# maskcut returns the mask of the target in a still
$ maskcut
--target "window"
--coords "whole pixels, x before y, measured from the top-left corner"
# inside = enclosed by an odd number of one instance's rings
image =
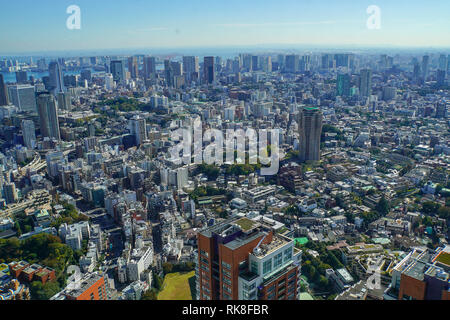
[[[231,298],[231,296],[226,293],[223,293],[223,296],[224,300],[230,300]]]
[[[272,271],[272,260],[270,259],[266,261],[263,264],[263,273],[264,275]]]
[[[284,262],[286,262],[292,259],[292,248],[288,248],[290,249],[286,249],[284,252]]]
[[[254,283],[250,285],[244,284],[243,285],[243,289],[249,291],[253,290],[254,288],[255,290],[256,284]]]
[[[203,250],[200,251],[201,255],[202,255],[208,258],[209,256],[208,252],[207,252]]]
[[[90,299],[93,300],[95,299],[94,295],[92,292],[90,295]]]
[[[273,291],[274,291],[275,287],[275,285],[270,286],[267,290],[268,293],[269,291],[269,293]]]
[[[288,280],[291,280],[294,276],[295,278],[296,273],[297,272],[292,272],[290,275],[289,273]]]
[[[203,258],[201,258],[201,262],[206,263],[204,264],[209,265],[209,261],[207,259]]]
[[[222,269],[222,273],[230,278],[231,278],[231,272],[227,271],[224,269]]]
[[[251,264],[251,271],[256,274],[258,274],[258,263],[256,261],[252,261]]]
[[[274,259],[274,269],[280,267],[282,265],[283,259],[282,261],[283,253],[280,253],[276,255]]]
[[[231,280],[225,277],[223,277],[223,282],[229,285],[231,285]]]
[[[223,286],[223,290],[228,293],[231,294],[232,293],[230,288],[228,286],[224,285]]]
[[[231,270],[231,265],[223,261],[222,262],[222,266],[227,269]]]

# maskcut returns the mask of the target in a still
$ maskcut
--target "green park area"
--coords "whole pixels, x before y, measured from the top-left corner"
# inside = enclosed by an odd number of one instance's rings
[[[161,292],[158,295],[158,300],[192,300],[192,294],[191,288],[194,289],[195,287],[195,271],[187,273],[179,273],[181,272],[167,274],[164,279],[164,280]]]

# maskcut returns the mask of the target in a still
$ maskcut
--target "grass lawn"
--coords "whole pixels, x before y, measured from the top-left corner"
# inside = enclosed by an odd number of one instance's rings
[[[189,279],[195,276],[195,271],[187,273],[172,273],[165,276],[163,284],[163,288],[158,295],[158,300],[192,300],[191,290],[190,283]]]

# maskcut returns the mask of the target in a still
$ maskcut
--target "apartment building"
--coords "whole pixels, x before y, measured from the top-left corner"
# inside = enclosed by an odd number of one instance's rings
[[[200,300],[272,300],[293,300],[297,297],[301,255],[301,251],[295,248],[293,239],[277,234],[270,224],[259,218],[250,219],[245,217],[234,217],[224,222],[201,231],[198,235],[198,249],[197,282]]]

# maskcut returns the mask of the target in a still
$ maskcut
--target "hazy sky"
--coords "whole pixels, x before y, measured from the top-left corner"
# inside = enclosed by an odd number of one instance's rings
[[[167,0],[163,1],[145,0],[15,0],[2,0],[0,16],[0,53],[11,53],[65,50],[90,50],[97,49],[226,46],[238,46],[272,44],[305,44],[320,45],[403,46],[450,47],[450,1],[444,0],[272,0]],[[78,5],[81,9],[81,30],[67,30],[66,25],[67,15],[66,8],[70,5]],[[381,30],[369,30],[365,24],[369,16],[366,12],[368,5],[378,5],[381,10]]]

